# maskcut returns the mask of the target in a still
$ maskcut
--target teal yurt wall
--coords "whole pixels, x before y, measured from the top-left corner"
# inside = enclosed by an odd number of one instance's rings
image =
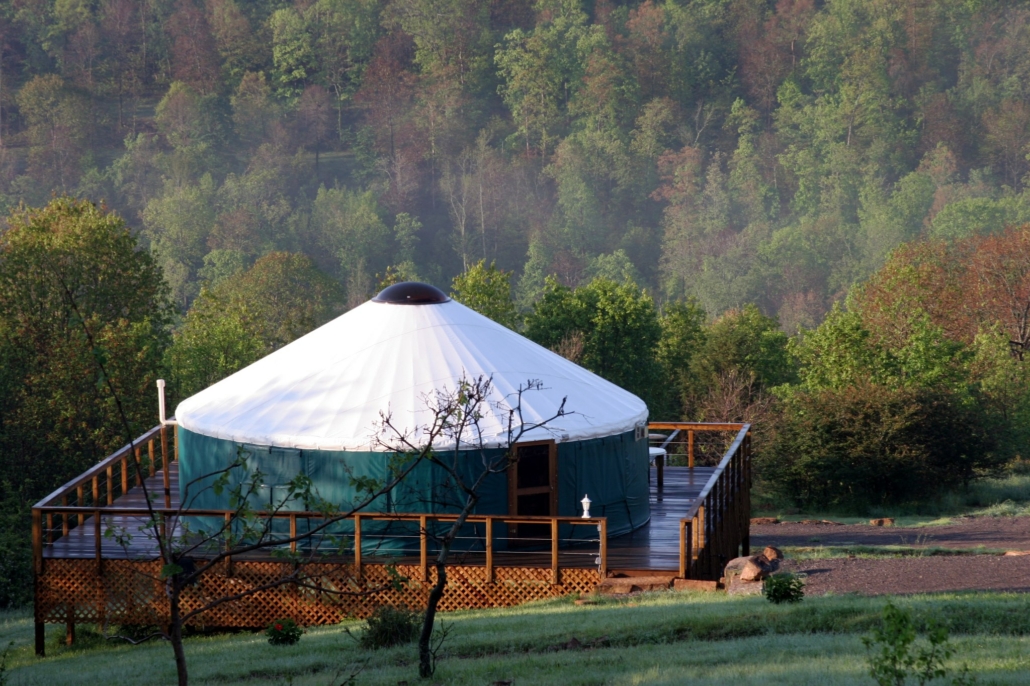
[[[459,463],[467,479],[474,479],[482,471],[483,459],[502,455],[510,438],[507,411],[516,404],[521,409],[520,442],[555,441],[557,510],[548,514],[579,517],[583,495],[590,495],[592,515],[607,517],[609,537],[625,534],[649,521],[646,407],[639,398],[456,302],[429,285],[405,283],[388,288],[377,297],[179,404],[180,497],[192,508],[228,509],[228,489],[215,493],[212,476],[245,455],[246,469],[234,468],[230,486],[238,485],[260,470],[262,487],[252,490],[250,505],[261,510],[280,500],[286,484],[299,473],[308,476],[318,497],[346,510],[361,499],[355,480],[385,480],[398,457],[390,448],[401,434],[416,444],[427,439],[426,427],[432,423],[431,401],[435,393],[452,393],[463,380],[490,379],[477,439],[459,444]],[[440,513],[457,511],[460,497],[443,470],[427,461],[418,464],[399,487],[365,507],[368,512]],[[363,523],[364,545],[383,550],[418,546],[411,525]],[[482,485],[476,514],[510,514],[508,473],[492,474]],[[563,527],[563,538],[597,536],[586,527]],[[435,449],[453,454],[454,441],[437,435]],[[475,528],[463,539],[475,546]],[[349,533],[343,525],[335,533]]]

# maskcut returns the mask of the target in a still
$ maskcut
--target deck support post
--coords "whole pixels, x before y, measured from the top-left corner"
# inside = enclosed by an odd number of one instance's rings
[[[420,531],[420,571],[423,582],[429,582],[428,562],[427,529],[428,517],[422,514],[419,521]]]
[[[71,646],[74,644],[75,632],[75,625],[73,621],[68,621],[66,624],[66,634],[65,641],[67,646]]]
[[[552,517],[551,524],[551,559],[552,585],[559,585],[560,578],[559,572],[558,539],[559,531],[558,520]]]
[[[39,621],[40,617],[39,605],[40,577],[43,572],[43,549],[42,514],[40,510],[33,508],[32,515],[33,568],[34,606],[35,651],[36,655],[41,657],[45,656],[45,628],[43,623]]]
[[[363,575],[362,562],[362,543],[361,516],[356,514],[354,517],[354,555],[355,571],[357,579],[361,580]]]
[[[485,527],[486,581],[488,583],[494,583],[495,579],[494,571],[493,550],[493,518],[488,516],[485,521]]]
[[[94,547],[97,575],[102,574],[103,567],[102,550],[101,511],[97,510],[93,512],[94,522]]]

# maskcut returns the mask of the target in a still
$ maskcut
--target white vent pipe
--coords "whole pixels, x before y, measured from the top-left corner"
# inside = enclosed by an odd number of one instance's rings
[[[158,390],[159,418],[161,426],[176,425],[175,420],[167,420],[166,415],[165,386],[165,380],[159,378],[156,383]]]

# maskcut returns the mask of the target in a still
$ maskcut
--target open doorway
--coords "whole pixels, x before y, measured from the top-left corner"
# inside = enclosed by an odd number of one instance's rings
[[[515,459],[509,468],[508,477],[509,503],[509,516],[557,516],[558,510],[557,448],[553,440],[520,443],[515,446]],[[509,536],[513,542],[524,545],[541,544],[550,538],[550,526],[546,524],[517,524],[509,526]]]

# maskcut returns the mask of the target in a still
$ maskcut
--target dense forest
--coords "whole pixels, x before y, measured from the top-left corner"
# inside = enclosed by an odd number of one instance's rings
[[[482,258],[516,274],[518,302],[524,309],[540,297],[547,274],[573,288],[599,275],[633,279],[663,300],[694,296],[710,315],[754,302],[789,332],[817,324],[851,284],[878,269],[894,246],[919,236],[960,237],[1030,219],[1030,202],[1024,192],[1030,125],[1030,5],[990,0],[683,0],[665,3],[558,0],[263,0],[11,0],[0,7],[0,191],[4,205],[41,205],[56,192],[107,202],[155,254],[182,312],[205,285],[229,278],[272,250],[305,253],[342,288],[349,305],[364,301],[388,267],[441,284]]]
[[[415,278],[447,287],[459,300],[644,397],[654,417],[755,421],[763,502],[856,511],[887,504],[924,503],[980,477],[1022,467],[1030,415],[1030,227],[1030,3],[993,0],[593,0],[9,0],[0,8],[0,412],[0,604],[21,602],[27,587],[25,506],[126,441],[111,388],[115,388],[136,430],[154,423],[154,379],[167,376],[173,401],[198,390],[365,300],[385,284]]]

